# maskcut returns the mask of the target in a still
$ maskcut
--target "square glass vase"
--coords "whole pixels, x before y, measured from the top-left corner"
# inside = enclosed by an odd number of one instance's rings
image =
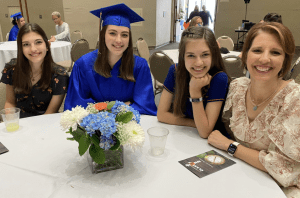
[[[93,161],[93,160],[87,150],[87,153],[86,151],[87,160],[89,164],[91,170],[93,174],[95,174],[112,170],[123,168],[124,164],[123,153],[123,147],[122,145],[116,150],[106,150],[104,151],[105,157],[105,161],[103,164],[99,164]]]

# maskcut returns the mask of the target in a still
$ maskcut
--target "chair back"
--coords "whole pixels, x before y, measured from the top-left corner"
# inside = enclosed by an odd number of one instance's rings
[[[233,55],[223,56],[223,61],[227,72],[228,74],[232,79],[241,77],[245,76],[244,69],[243,67],[242,69],[242,62],[240,57]]]
[[[71,35],[71,43],[73,43],[77,41],[78,40],[83,39],[83,35],[81,31],[80,30],[76,30],[72,32]]]
[[[218,38],[217,41],[218,43],[219,41],[220,47],[224,47],[228,49],[229,51],[233,51],[234,47],[234,43],[232,39],[230,37],[226,36],[222,36]]]
[[[162,84],[167,76],[170,66],[174,64],[173,60],[167,55],[163,52],[161,51],[157,51],[152,54],[149,59],[150,69],[152,74],[154,78],[155,88],[155,94],[156,94],[162,91]]]
[[[139,56],[146,59],[147,61],[148,63],[149,61],[150,54],[148,46],[146,42],[143,38],[139,38],[136,43],[137,51]]]
[[[295,69],[300,66],[296,66],[300,63],[300,56],[292,65],[289,72],[282,78],[285,80],[287,80],[292,78],[292,74],[293,75],[293,79],[295,79],[295,75],[297,76],[295,72],[294,74],[294,69]]]
[[[9,31],[6,35],[6,41],[8,41],[9,37]]]
[[[300,65],[299,63],[300,61],[296,61],[292,68],[291,73],[290,79],[294,79],[295,81],[296,82],[300,84]]]
[[[1,25],[0,23],[0,42],[3,42],[3,35]]]
[[[6,99],[6,84],[5,84],[1,82],[0,83],[0,94],[1,92],[0,97],[0,110],[4,109],[4,107]],[[1,121],[1,117],[0,119]]]
[[[83,39],[80,39],[76,41],[75,42],[72,47],[71,50],[71,57],[72,63],[70,69],[68,71],[70,72],[72,70],[73,64],[75,61],[85,54],[86,54],[90,51],[89,46],[89,44],[87,40]]]

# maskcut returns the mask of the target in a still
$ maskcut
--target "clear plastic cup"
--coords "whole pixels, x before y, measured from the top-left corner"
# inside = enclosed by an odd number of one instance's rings
[[[152,127],[147,130],[147,132],[149,136],[151,150],[151,154],[155,156],[158,156],[163,154],[164,153],[167,137],[169,133],[169,130],[165,128],[161,127]]]
[[[15,131],[19,129],[19,125],[20,109],[15,107],[11,107],[13,108],[7,108],[0,111],[0,113],[4,122],[5,122],[6,130],[9,132],[11,132]]]

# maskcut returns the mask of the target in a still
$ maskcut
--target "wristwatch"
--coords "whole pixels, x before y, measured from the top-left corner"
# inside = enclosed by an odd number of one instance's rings
[[[189,98],[190,102],[199,102],[203,101],[203,100],[202,96],[201,98]]]
[[[239,144],[238,142],[234,142],[230,144],[227,150],[228,154],[233,157],[235,152],[236,152],[237,148]]]

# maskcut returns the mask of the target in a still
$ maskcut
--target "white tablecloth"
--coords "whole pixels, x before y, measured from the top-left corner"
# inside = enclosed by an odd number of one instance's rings
[[[51,42],[51,52],[54,62],[58,62],[67,60],[71,60],[71,54],[70,56],[71,48],[71,44],[70,42],[62,41]],[[0,72],[3,72],[2,71],[5,65],[5,63],[9,62],[12,58],[16,58],[17,56],[17,41],[10,41],[8,42],[4,42],[0,43]],[[3,73],[0,73],[0,79],[2,75],[2,74]]]
[[[125,146],[124,157],[124,168],[97,174],[92,174],[86,158],[78,155],[78,143],[66,140],[69,135],[63,132],[59,125],[61,114],[53,114],[20,119],[21,130],[13,133],[5,132],[4,123],[0,123],[0,140],[10,151],[0,155],[0,197],[7,198],[19,197],[26,198],[64,198],[68,197],[77,198],[87,197],[138,198],[164,198],[168,197],[177,198],[189,197],[230,198],[260,198],[273,197],[280,198],[286,197],[273,179],[267,174],[249,165],[238,159],[229,157],[226,152],[220,151],[207,144],[207,140],[200,138],[195,128],[163,124],[158,122],[156,116],[142,116],[141,123],[144,130],[154,126],[162,126],[168,128],[170,132],[166,145],[166,151],[163,157],[157,158],[152,157],[147,153],[150,147],[147,133],[144,147],[139,151],[133,152]],[[203,153],[212,149],[216,150],[235,161],[236,164],[202,178],[196,176],[178,162],[179,161]]]

